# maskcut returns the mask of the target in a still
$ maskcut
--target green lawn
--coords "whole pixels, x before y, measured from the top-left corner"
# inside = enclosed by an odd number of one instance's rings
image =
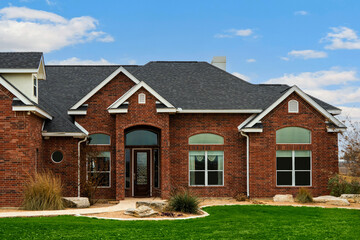
[[[53,217],[0,219],[0,239],[117,239],[142,239],[146,238],[159,239],[282,239],[360,239],[360,210],[328,209],[304,207],[286,207],[250,205],[251,206],[224,206],[208,207],[204,209],[211,215],[207,217],[196,219],[168,221],[127,221],[101,220],[82,217],[65,216]]]

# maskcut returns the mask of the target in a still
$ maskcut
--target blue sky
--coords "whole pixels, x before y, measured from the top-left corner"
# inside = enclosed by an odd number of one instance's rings
[[[55,64],[143,64],[153,60],[187,60],[210,61],[213,56],[227,56],[227,71],[254,83],[286,83],[290,85],[297,85],[310,94],[342,108],[344,113],[360,121],[360,17],[359,13],[360,1],[289,1],[210,1],[139,1],[27,0],[9,1],[0,0],[0,51],[45,51],[45,62]]]

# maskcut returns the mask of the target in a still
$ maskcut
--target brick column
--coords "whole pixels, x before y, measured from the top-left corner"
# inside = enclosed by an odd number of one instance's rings
[[[115,175],[116,181],[116,200],[121,200],[125,198],[125,161],[124,134],[124,129],[120,122],[120,117],[118,113],[116,116],[116,129],[115,127],[116,135],[116,142],[115,147],[116,145],[115,153],[116,151],[115,165],[116,171]]]

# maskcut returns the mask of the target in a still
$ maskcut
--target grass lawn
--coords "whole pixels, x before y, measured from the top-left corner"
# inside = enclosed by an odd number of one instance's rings
[[[204,218],[184,220],[166,221],[129,221],[101,220],[82,217],[65,216],[32,218],[0,218],[0,239],[102,239],[142,239],[146,238],[159,239],[274,239],[360,239],[360,210],[328,209],[306,207],[270,206],[251,205],[249,206],[219,206],[203,208],[211,215]]]

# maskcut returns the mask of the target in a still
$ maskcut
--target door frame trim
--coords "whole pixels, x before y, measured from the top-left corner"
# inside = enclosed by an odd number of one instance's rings
[[[132,160],[131,158],[132,164],[131,162],[132,167],[131,172],[132,172],[131,177],[132,193],[132,197],[134,197],[134,183],[135,181],[134,176],[135,172],[134,165],[135,153],[134,155],[135,150],[146,150],[150,152],[150,157],[149,155],[150,161],[150,166],[149,164],[150,170],[150,189],[150,197],[152,197],[152,188],[153,182],[152,184],[153,179],[152,172],[152,166],[153,156],[152,152],[153,152],[152,148],[132,148]]]

